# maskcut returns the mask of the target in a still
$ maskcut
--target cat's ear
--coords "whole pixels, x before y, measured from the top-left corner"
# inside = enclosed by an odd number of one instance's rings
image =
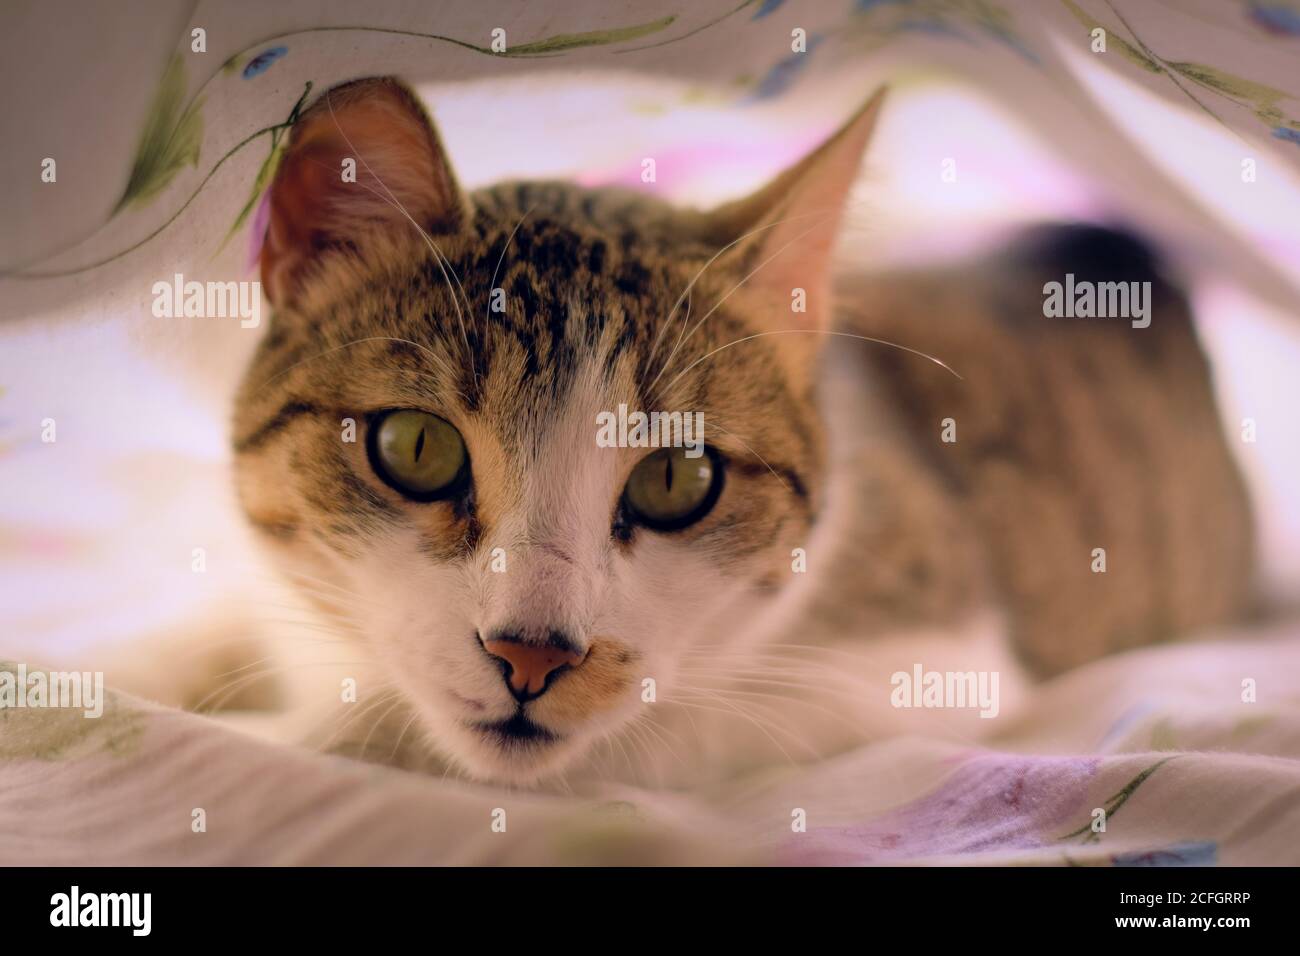
[[[467,215],[466,203],[435,130],[415,94],[394,78],[371,78],[352,82],[330,89],[302,114],[289,133],[289,142],[270,189],[269,223],[261,253],[261,282],[271,302],[279,308],[293,303],[311,266],[331,250],[358,248],[386,231],[423,229],[431,233],[455,231]]]
[[[709,238],[721,244],[735,243],[724,255],[745,280],[744,286],[777,306],[785,327],[823,327],[830,321],[826,303],[829,295],[832,251],[847,202],[887,89],[882,87],[830,138],[759,191],[720,207],[709,214]]]

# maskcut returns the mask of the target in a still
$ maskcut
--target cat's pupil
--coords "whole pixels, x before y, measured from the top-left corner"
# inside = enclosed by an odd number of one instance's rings
[[[427,429],[422,427],[416,441],[414,458],[416,463],[419,463],[425,443]]]
[[[666,460],[665,479],[665,491],[671,494],[673,477],[673,469],[672,458],[669,456]]]

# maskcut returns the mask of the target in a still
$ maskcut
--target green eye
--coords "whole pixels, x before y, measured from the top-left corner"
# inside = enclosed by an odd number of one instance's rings
[[[384,413],[370,425],[368,447],[371,464],[377,475],[388,484],[412,499],[428,501],[449,497],[459,490],[468,474],[468,457],[461,434],[448,422],[432,414],[413,410],[397,410]]]
[[[655,530],[676,530],[690,525],[704,517],[713,507],[721,493],[723,470],[721,461],[711,448],[705,448],[705,454],[693,458],[687,457],[685,448],[665,448],[651,454],[640,462],[629,477],[624,493],[625,508],[636,521]]]

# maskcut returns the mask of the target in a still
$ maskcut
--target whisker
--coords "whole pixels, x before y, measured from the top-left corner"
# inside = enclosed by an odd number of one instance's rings
[[[432,251],[452,294],[468,359],[472,354],[460,301],[457,296],[448,273],[455,274],[449,262],[425,230],[410,214],[402,204],[356,149],[339,123],[333,108],[330,90],[325,93],[326,103],[336,127],[347,145],[387,194],[392,205],[400,211],[415,228]],[[458,276],[455,281],[463,297],[464,291]],[[370,189],[368,185],[364,187]]]
[[[338,738],[343,735],[350,726],[376,708],[391,700],[401,692],[394,689],[385,689],[374,699],[363,704],[353,713],[348,714],[318,749],[324,752],[328,752]]]
[[[709,426],[716,428],[732,438],[740,444],[764,465],[774,477],[783,484],[787,491],[792,491],[789,484],[761,455],[734,433],[717,424],[716,417],[710,417]]]
[[[657,770],[652,752],[648,750],[642,735],[642,730],[635,721],[626,725],[623,730],[633,748],[635,754],[640,762],[639,766],[643,776],[649,778],[649,769],[653,767]]]
[[[394,710],[403,705],[404,700],[399,692],[394,694],[395,698],[394,702],[383,714],[378,717],[372,725],[364,740],[360,754],[361,759],[364,759],[367,752],[371,738],[375,732]]]
[[[647,390],[650,391],[668,369],[678,351],[678,347],[693,336],[709,317],[729,298],[756,274],[782,254],[789,247],[817,229],[823,220],[830,217],[833,213],[822,214],[817,222],[784,244],[775,252],[764,260],[737,283],[717,301],[685,336],[681,338],[668,357]],[[668,391],[681,375],[670,381],[664,392]]]
[[[823,335],[845,337],[887,346],[899,349],[929,360],[947,371],[959,380],[964,380],[962,376],[940,359],[927,353],[893,342],[868,336],[834,330],[805,328],[773,330],[751,334],[735,340],[710,351],[689,365],[670,381],[665,391],[684,375],[704,361],[724,350],[742,343],[767,336],[797,333],[819,334]]]
[[[646,711],[633,722],[645,721],[641,726],[651,735],[655,738],[659,745],[665,749],[671,757],[677,761],[682,767],[688,768],[688,764],[662,734],[672,734],[669,730],[656,722]]]
[[[783,224],[814,216],[825,219],[835,212],[814,211],[801,213],[795,216],[785,217],[750,230],[718,249],[705,263],[685,287],[662,324],[649,354],[652,358],[657,352],[664,333],[671,323],[672,318],[681,304],[689,295],[692,289],[705,272],[722,256],[728,251],[754,235]],[[671,352],[660,372],[661,376],[672,356]],[[682,340],[679,332],[678,346]],[[684,332],[686,319],[682,325]]]
[[[784,757],[792,763],[797,763],[769,730],[767,726],[746,709],[732,701],[724,700],[711,695],[687,694],[683,696],[666,697],[661,699],[683,706],[694,706],[704,709],[710,709],[703,705],[697,703],[700,699],[714,701],[724,708],[720,712],[725,714],[729,712],[747,720],[761,732],[781,752]],[[773,730],[783,730],[778,727],[773,727]]]
[[[367,666],[366,662],[354,661],[337,661],[335,662],[308,662],[304,664],[287,665],[268,668],[246,675],[219,687],[212,691],[194,705],[186,708],[192,712],[202,712],[211,700],[218,695],[225,694],[213,704],[213,709],[218,709],[236,690],[262,679],[287,672],[296,671],[306,666],[350,666],[363,667]]]
[[[411,716],[401,730],[392,749],[389,754],[388,761],[390,762],[395,759],[400,749],[402,741],[406,734],[419,717],[419,713],[413,707]]]
[[[681,683],[680,688],[689,692],[716,692],[720,698],[732,695],[748,698],[760,698],[787,704],[798,705],[823,714],[838,722],[848,722],[852,720],[851,715],[842,711],[832,710],[816,702],[794,694],[782,694],[758,691],[748,691],[737,688],[704,688]],[[796,687],[797,690],[816,691],[818,687]]]
[[[524,212],[510,233],[503,247],[489,284],[489,302],[485,314],[485,324],[490,321],[491,295],[495,287],[497,275],[502,264],[506,253],[518,230],[526,219],[537,207],[538,203],[535,203]]]

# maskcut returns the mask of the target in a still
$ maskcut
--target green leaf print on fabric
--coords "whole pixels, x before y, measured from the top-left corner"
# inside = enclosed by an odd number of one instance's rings
[[[286,148],[288,131],[296,122],[312,90],[312,84],[308,82],[283,124],[271,129],[271,144],[269,154],[262,164],[255,178],[250,194],[223,241],[222,246],[243,226],[249,216],[256,207],[264,191],[273,178]]]
[[[1177,757],[1167,757],[1151,765],[1136,776],[1126,785],[1106,800],[1103,807],[1107,824],[1111,821],[1117,812],[1136,792],[1140,786],[1165,764]],[[1081,827],[1058,838],[1059,842],[1082,836],[1082,843],[1099,843],[1102,835],[1092,829],[1093,824],[1090,820]]]
[[[665,29],[677,19],[674,14],[653,21],[628,27],[571,34],[558,34],[548,38],[515,46],[507,46],[506,52],[495,55],[507,56],[533,56],[563,52],[586,47],[612,44],[640,38]]]
[[[1150,72],[1166,76],[1186,98],[1223,125],[1223,120],[1210,106],[1193,92],[1193,88],[1229,99],[1238,104],[1251,106],[1256,117],[1270,127],[1300,129],[1300,123],[1283,112],[1277,105],[1280,100],[1292,98],[1287,92],[1200,63],[1165,60],[1153,51],[1133,29],[1117,7],[1108,0],[1108,5],[1118,20],[1134,39],[1135,46],[1118,35],[1114,29],[1098,22],[1071,0],[1061,1],[1081,23],[1090,30],[1100,28],[1105,30],[1107,44],[1133,63]],[[1192,87],[1184,85],[1183,80],[1191,82]]]
[[[180,55],[175,55],[168,64],[150,110],[136,153],[127,185],[112,214],[115,215],[127,206],[147,201],[161,192],[184,166],[198,164],[203,135],[201,115],[202,99],[196,99],[187,107],[183,105],[186,89],[184,67]]]
[[[1172,62],[1167,65],[1179,74],[1205,88],[1235,99],[1246,101],[1253,105],[1256,116],[1271,126],[1280,124],[1287,118],[1277,106],[1278,100],[1290,98],[1288,93],[1203,64],[1187,62]],[[1291,123],[1295,127],[1300,128],[1300,124]]]
[[[1117,35],[1114,31],[1095,20],[1085,11],[1070,0],[1061,0],[1070,11],[1090,32],[1099,28],[1105,30],[1108,49],[1112,47],[1137,66],[1157,74],[1165,72],[1163,67],[1155,60]]]

